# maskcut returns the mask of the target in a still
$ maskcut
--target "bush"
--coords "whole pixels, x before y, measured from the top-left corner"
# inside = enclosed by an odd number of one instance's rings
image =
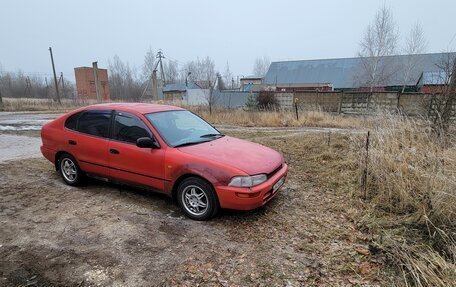
[[[258,108],[262,110],[275,110],[279,107],[275,97],[275,94],[272,92],[268,92],[262,91],[264,92],[260,92],[257,99],[258,104]]]

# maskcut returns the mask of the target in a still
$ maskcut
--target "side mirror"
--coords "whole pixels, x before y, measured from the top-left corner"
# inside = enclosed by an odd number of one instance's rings
[[[157,149],[161,147],[156,142],[154,139],[148,137],[140,137],[142,138],[138,138],[136,142],[136,145],[141,148],[150,148]]]

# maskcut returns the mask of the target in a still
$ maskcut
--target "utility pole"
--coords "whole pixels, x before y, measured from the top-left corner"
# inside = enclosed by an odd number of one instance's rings
[[[53,48],[49,47],[50,54],[52,65],[54,78],[56,93],[57,100],[59,104],[61,104],[59,92],[57,78],[55,68],[53,56],[52,49]]]
[[[163,59],[166,57],[162,54],[164,53],[160,50],[159,50],[156,57],[157,58],[159,59],[158,62],[160,65],[162,81],[164,86],[166,82],[163,68],[162,59]]]
[[[152,73],[152,78],[151,76],[152,82],[152,100],[156,100],[158,97],[158,87],[156,69],[154,69]]]
[[[160,49],[156,57],[158,60],[153,69],[151,77],[152,87],[152,99],[155,100],[158,98],[158,87],[157,70],[159,64],[160,66],[161,72],[161,76],[163,83],[164,86],[165,84],[165,78],[162,61],[165,58],[162,51]],[[145,93],[148,86],[147,84],[145,91],[144,89],[143,96]]]
[[[27,93],[30,97],[32,92],[31,88],[32,90],[31,82],[29,77],[28,75],[25,79],[26,85],[24,92],[24,97],[27,97]]]
[[[65,94],[65,85],[64,81],[63,72],[61,72],[60,79],[61,79],[62,87],[62,95],[63,97],[67,96]]]
[[[95,82],[96,94],[97,102],[101,102],[101,97],[100,92],[101,92],[99,80],[98,73],[98,69],[97,62],[93,62],[92,64],[93,66]]]

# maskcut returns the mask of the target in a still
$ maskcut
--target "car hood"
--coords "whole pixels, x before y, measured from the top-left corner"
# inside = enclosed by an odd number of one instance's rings
[[[177,148],[182,152],[199,157],[225,164],[243,171],[248,174],[252,175],[264,173],[269,174],[281,165],[283,161],[281,154],[274,150],[265,146],[251,142],[227,136],[215,140],[194,145]]]

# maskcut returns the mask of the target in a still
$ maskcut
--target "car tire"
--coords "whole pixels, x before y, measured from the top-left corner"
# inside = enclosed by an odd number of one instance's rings
[[[72,156],[68,154],[65,154],[61,155],[58,161],[59,168],[59,172],[66,184],[70,185],[71,186],[77,186],[81,185],[83,181],[84,175],[79,166],[76,159]]]
[[[177,196],[177,200],[180,207],[186,216],[194,220],[204,221],[209,219],[216,215],[219,209],[219,203],[215,192],[211,184],[200,178],[194,177],[190,177],[181,182],[178,187]]]

